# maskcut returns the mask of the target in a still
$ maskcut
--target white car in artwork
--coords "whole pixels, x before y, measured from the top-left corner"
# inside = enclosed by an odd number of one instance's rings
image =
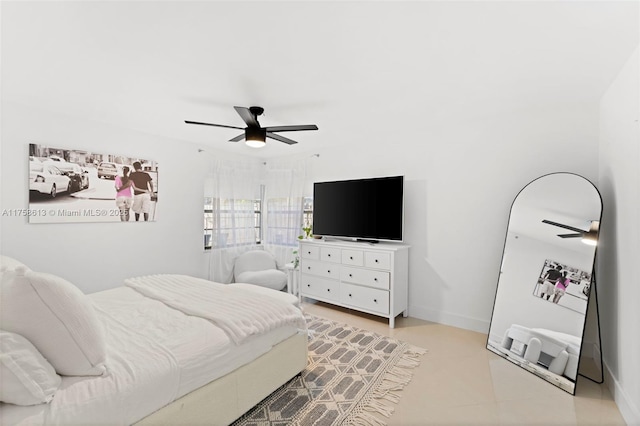
[[[71,179],[67,175],[52,164],[48,164],[35,160],[30,160],[30,169],[29,190],[43,194],[48,194],[51,198],[55,198],[58,193],[63,192],[69,192]]]
[[[70,186],[71,193],[89,188],[89,173],[78,164],[66,161],[58,162],[48,159],[42,162],[44,165],[48,164],[54,166],[69,177],[71,181]]]

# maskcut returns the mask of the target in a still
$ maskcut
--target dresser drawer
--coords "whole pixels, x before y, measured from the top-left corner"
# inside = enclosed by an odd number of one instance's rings
[[[344,304],[358,309],[362,309],[373,312],[386,315],[389,313],[389,293],[388,291],[354,285],[346,283],[342,283],[340,287],[340,301]]]
[[[364,262],[364,252],[357,250],[342,250],[342,257],[341,259],[343,264],[347,265],[356,266],[363,266]]]
[[[383,271],[365,269],[346,266],[341,267],[341,280],[346,282],[364,285],[365,286],[388,290],[390,287],[390,273]]]
[[[340,248],[330,247],[322,247],[320,250],[320,260],[328,262],[340,263],[341,259],[341,252]]]
[[[340,265],[324,262],[313,260],[309,260],[303,258],[301,262],[301,267],[300,269],[302,273],[327,278],[338,280],[340,276]]]
[[[391,270],[391,256],[389,253],[369,252],[365,252],[365,261],[364,266],[372,268]]]
[[[340,284],[338,281],[334,281],[311,275],[301,274],[300,293],[303,296],[308,296],[312,298],[317,298],[325,300],[339,302],[340,296]]]
[[[301,245],[300,250],[300,257],[306,259],[314,259],[316,260],[320,259],[320,251],[319,247],[312,246],[308,245]]]

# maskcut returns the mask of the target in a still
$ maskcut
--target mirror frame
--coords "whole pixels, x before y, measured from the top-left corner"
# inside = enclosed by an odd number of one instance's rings
[[[582,176],[575,173],[567,172],[556,172],[543,175],[533,180],[528,183],[518,191],[511,204],[508,219],[496,288],[494,296],[494,301],[486,344],[486,349],[517,366],[530,372],[545,381],[575,396],[578,379],[583,350],[586,324],[590,304],[594,302],[597,303],[597,291],[595,283],[595,265],[600,234],[599,233],[602,217],[603,208],[602,195],[596,186],[589,180]],[[567,380],[574,383],[572,389],[567,389],[565,385],[553,380],[539,371],[543,367],[537,367],[537,363],[535,364],[536,368],[531,367],[527,368],[531,363],[523,359],[520,361],[513,357],[492,348],[490,344],[491,332],[496,314],[496,309],[500,287],[500,283],[503,273],[503,269],[508,242],[511,223],[512,223],[514,206],[519,197],[528,187],[541,179],[553,176],[556,175],[571,175],[581,179],[593,188],[600,204],[600,213],[598,219],[598,225],[590,271],[590,287],[588,293],[584,315],[580,329],[580,349],[578,357],[574,381],[567,377]],[[524,345],[523,354],[528,345]],[[592,302],[592,296],[596,299]],[[521,357],[525,357],[522,353]]]

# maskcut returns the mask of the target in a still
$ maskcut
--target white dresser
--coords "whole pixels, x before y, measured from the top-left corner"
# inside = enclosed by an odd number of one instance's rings
[[[395,317],[401,313],[406,317],[408,313],[408,256],[409,246],[402,244],[380,242],[375,244],[354,242],[314,240],[302,240],[300,244],[300,275],[299,290],[301,296],[388,318],[390,328],[394,327]]]

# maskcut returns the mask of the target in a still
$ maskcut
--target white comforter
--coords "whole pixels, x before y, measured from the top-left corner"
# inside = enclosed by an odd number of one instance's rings
[[[305,329],[306,323],[299,309],[292,305],[233,286],[213,282],[185,275],[163,274],[138,277],[125,280],[125,284],[146,296],[159,301],[186,314],[208,319],[225,331],[234,343],[241,344],[251,337],[260,335],[280,327],[289,325]]]
[[[236,345],[224,331],[209,320],[192,315],[187,315],[156,300],[145,296],[129,287],[120,287],[90,295],[106,331],[108,375],[102,376],[73,377],[65,376],[51,403],[32,406],[22,406],[0,403],[0,425],[129,425],[182,396],[252,361],[298,331],[297,327],[285,326],[253,338],[242,345]],[[267,304],[272,304],[263,294],[261,300]],[[303,313],[296,309],[301,319]]]

